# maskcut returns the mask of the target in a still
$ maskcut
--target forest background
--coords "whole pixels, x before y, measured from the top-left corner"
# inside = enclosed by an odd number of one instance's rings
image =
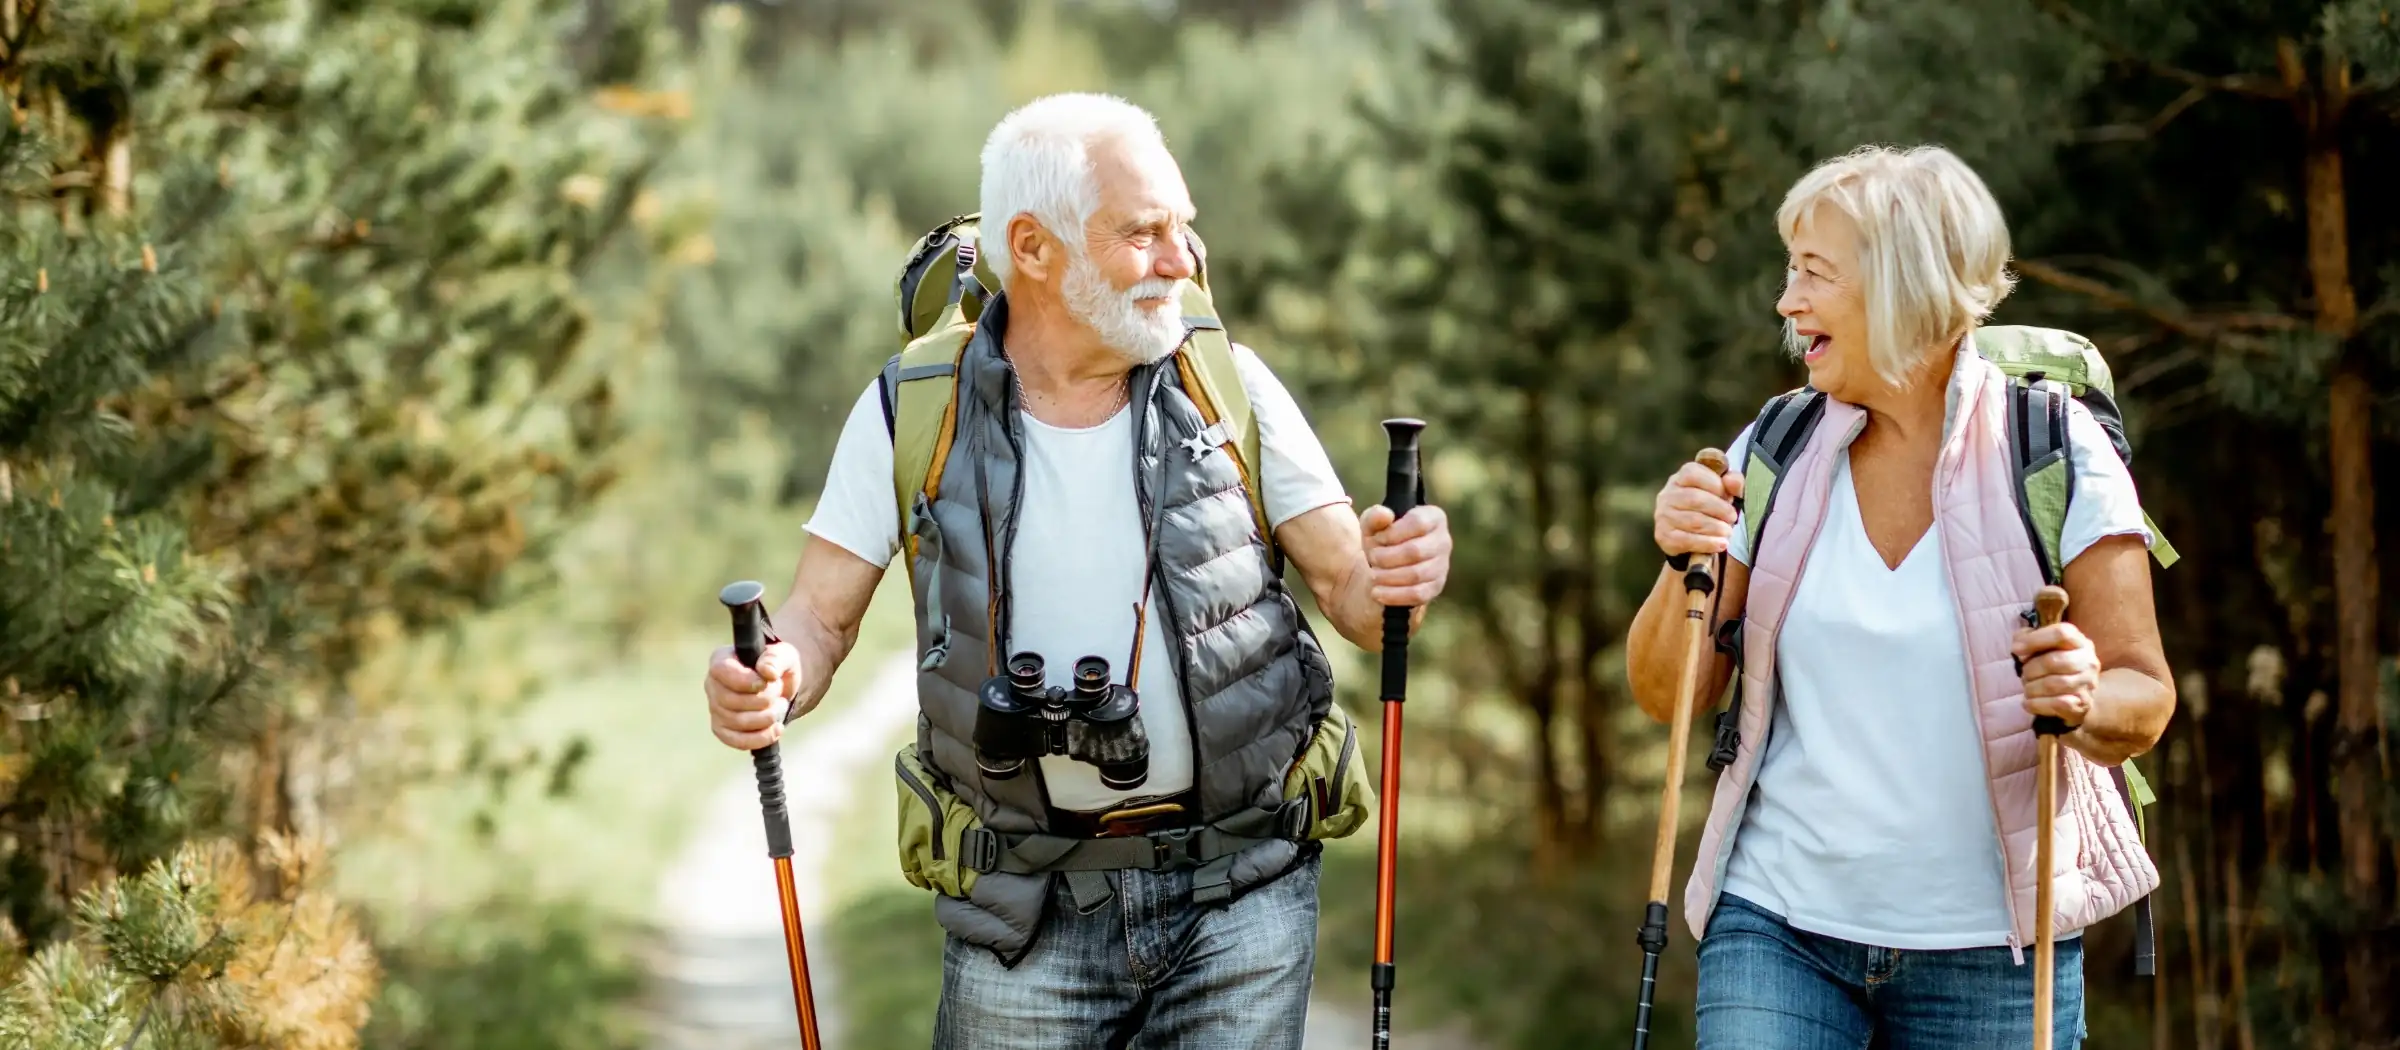
[[[1628,1032],[1665,737],[1625,696],[1621,637],[1658,567],[1647,511],[1676,462],[1731,436],[1800,370],[1777,349],[1775,204],[1808,166],[1866,142],[1945,144],[1978,169],[2008,212],[2022,285],[1995,319],[2085,332],[2112,362],[2145,503],[2184,558],[2157,576],[2158,608],[2182,701],[2172,729],[2140,766],[2157,789],[2147,845],[2160,864],[2157,977],[2131,976],[2129,919],[2089,934],[2094,1047],[2400,1046],[2400,793],[2390,774],[2400,689],[2400,541],[2388,499],[2400,486],[2400,2],[2247,0],[776,0],[0,0],[0,200],[0,792],[0,1047],[647,1047],[659,881],[708,793],[749,765],[708,736],[696,683],[725,627],[715,588],[748,577],[781,592],[842,414],[897,344],[891,278],[917,235],[974,204],[977,147],[1009,107],[1053,90],[1112,90],[1156,112],[1197,199],[1222,312],[1296,392],[1363,506],[1380,496],[1381,417],[1425,417],[1430,485],[1458,532],[1452,586],[1412,653],[1399,1011],[1495,1048],[1588,1046]],[[870,781],[837,909],[808,918],[838,968],[844,1046],[924,1046],[940,933],[875,832],[891,794]],[[1320,994],[1366,998],[1372,832],[1334,849],[1325,884]],[[887,587],[833,702],[907,642],[905,591]],[[1677,926],[1661,987],[1665,1045],[1689,1045],[1690,943]],[[1372,665],[1342,652],[1343,703],[1374,722]],[[1683,812],[1703,810],[1709,779],[1695,762]]]

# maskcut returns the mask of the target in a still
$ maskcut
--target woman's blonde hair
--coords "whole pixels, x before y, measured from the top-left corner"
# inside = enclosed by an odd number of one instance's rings
[[[1932,144],[1903,149],[1869,144],[1820,164],[1796,182],[1775,214],[1778,229],[1787,246],[1820,203],[1835,206],[1855,223],[1859,236],[1859,274],[1867,312],[1870,361],[1888,383],[1900,384],[1930,349],[1949,346],[1988,317],[2016,284],[2006,268],[2010,255],[2009,233],[1997,202],[1979,176],[1952,152]],[[1795,355],[1807,347],[1788,321],[1785,336]]]

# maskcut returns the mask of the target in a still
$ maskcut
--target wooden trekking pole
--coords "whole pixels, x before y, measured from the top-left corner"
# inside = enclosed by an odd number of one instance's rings
[[[2071,729],[2056,716],[2037,716],[2032,723],[2037,736],[2037,828],[2036,851],[2037,887],[2035,907],[2036,945],[2034,968],[2034,1050],[2051,1050],[2053,1043],[2054,935],[2053,904],[2053,844],[2060,736]],[[2070,599],[2064,588],[2048,584],[2037,592],[2035,603],[2037,626],[2046,627],[2060,622]]]
[[[1383,625],[1381,698],[1383,710],[1381,769],[1381,808],[1379,819],[1374,963],[1370,974],[1374,996],[1372,1039],[1374,1050],[1389,1050],[1391,992],[1396,982],[1393,952],[1402,714],[1411,610],[1406,607],[1386,606]],[[1410,417],[1384,420],[1389,442],[1386,495],[1382,504],[1393,512],[1395,522],[1417,506],[1423,496],[1416,439],[1426,423]]]
[[[1636,939],[1644,951],[1633,1044],[1634,1050],[1647,1050],[1658,965],[1667,940],[1668,896],[1679,821],[1680,798],[1690,726],[1702,655],[1708,651],[1710,598],[1716,588],[1711,557],[1689,556],[1684,576],[1686,591],[1686,635],[1678,686],[1669,727],[1670,739],[1645,919]],[[1722,477],[1729,465],[1723,452],[1711,447],[1700,452],[1695,459],[1713,474]]]
[[[778,882],[779,898],[791,983],[804,1050],[821,1050],[791,863],[792,839],[785,802],[778,740],[751,752],[761,800],[766,838]],[[754,668],[766,645],[776,642],[762,602],[765,587],[757,581],[740,581],[723,587],[719,599],[731,613],[737,658],[746,667]]]

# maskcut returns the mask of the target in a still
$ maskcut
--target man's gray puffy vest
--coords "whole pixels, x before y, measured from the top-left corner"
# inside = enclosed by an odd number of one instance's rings
[[[1200,821],[1221,828],[1240,848],[1194,871],[1197,900],[1228,900],[1288,870],[1301,856],[1295,807],[1284,804],[1281,780],[1333,703],[1330,664],[1269,558],[1232,458],[1214,448],[1195,458],[1191,441],[1206,428],[1171,358],[1131,372],[1136,482],[1144,522],[1158,521],[1151,615],[1162,616],[1191,729]],[[918,754],[944,786],[967,801],[994,838],[1048,832],[1048,808],[1037,766],[1009,780],[988,780],[980,773],[971,744],[981,684],[999,670],[1012,649],[994,630],[1007,624],[1011,587],[1074,586],[1073,580],[1009,580],[1006,571],[1022,494],[1017,376],[1000,347],[1009,303],[995,295],[960,359],[955,430],[936,501],[915,511],[917,651],[920,656]],[[936,894],[936,919],[962,940],[991,948],[1012,965],[1030,946],[1057,871],[1014,873],[979,865],[970,900]],[[999,587],[990,586],[994,556],[1000,563]]]

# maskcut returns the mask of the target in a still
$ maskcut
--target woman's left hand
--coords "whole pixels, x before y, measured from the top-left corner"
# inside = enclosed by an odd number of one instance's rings
[[[2020,661],[2026,708],[2033,716],[2055,716],[2071,727],[2080,725],[2090,713],[2102,668],[2092,641],[2070,622],[2062,622],[2048,626],[2020,630],[2013,639],[2012,650]]]

